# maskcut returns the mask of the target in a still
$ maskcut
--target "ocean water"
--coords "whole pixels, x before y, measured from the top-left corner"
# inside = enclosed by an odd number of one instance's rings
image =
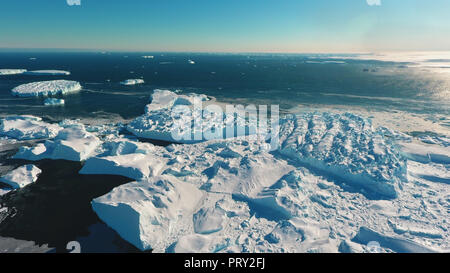
[[[72,74],[68,76],[41,76],[19,75],[0,76],[0,115],[30,114],[57,120],[65,118],[84,118],[129,119],[142,114],[153,89],[170,89],[185,93],[196,92],[215,97],[218,101],[235,104],[279,104],[281,112],[288,112],[294,109],[326,108],[339,107],[345,109],[360,108],[377,112],[390,111],[400,111],[405,113],[433,115],[437,117],[445,117],[449,115],[450,103],[450,73],[440,72],[427,67],[414,67],[412,61],[381,61],[361,58],[357,55],[255,54],[199,54],[165,53],[43,53],[23,52],[19,53],[3,52],[0,56],[0,68],[20,68],[29,70],[52,69],[68,70]],[[43,105],[43,98],[20,98],[11,96],[10,91],[16,86],[28,82],[54,79],[66,79],[79,81],[83,87],[82,92],[65,97],[66,103],[64,107],[49,107]],[[124,86],[118,82],[131,78],[143,78],[146,83],[142,85]],[[141,58],[145,55],[153,55],[152,59]],[[196,64],[190,64],[187,60],[193,60]],[[446,67],[439,66],[442,71]]]

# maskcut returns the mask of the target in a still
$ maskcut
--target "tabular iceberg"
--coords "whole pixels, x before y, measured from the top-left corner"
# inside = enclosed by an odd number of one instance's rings
[[[138,182],[134,182],[120,186],[114,189],[109,193],[92,201],[92,207],[99,217],[120,234],[120,236],[142,250],[146,250],[153,249],[159,252],[164,250],[169,246],[170,242],[167,238],[176,238],[184,232],[192,228],[192,213],[204,194],[194,186],[187,183],[181,182],[175,178],[170,176],[160,176]]]
[[[58,70],[36,70],[34,71],[27,71],[23,74],[28,75],[34,75],[38,76],[43,75],[68,75],[72,74],[68,71]]]
[[[13,158],[30,160],[34,161],[44,159],[61,159],[73,161],[84,161],[94,153],[96,149],[102,142],[93,134],[86,131],[84,126],[80,124],[73,124],[61,130],[53,140],[48,140],[33,147],[21,147],[17,154]]]
[[[62,128],[58,125],[54,124],[50,124],[42,121],[42,119],[38,117],[30,116],[22,115],[24,116],[11,116],[4,118],[0,120],[0,136],[5,136],[16,139],[21,140],[44,139],[51,138],[55,137]]]
[[[26,72],[28,70],[24,69],[0,69],[0,75],[9,75],[22,74]]]
[[[132,85],[143,84],[145,83],[143,79],[130,79],[120,82],[120,84],[125,85]]]
[[[15,189],[21,188],[27,186],[27,185],[35,182],[42,171],[37,167],[33,165],[29,164],[18,168],[1,177],[0,182],[2,182],[9,185]]]
[[[145,155],[140,153],[133,153],[124,155],[100,157],[94,157],[87,160],[79,173],[82,174],[108,174],[119,175],[131,178],[132,179],[140,180],[160,174],[162,168],[165,164],[166,160],[149,155]]]
[[[54,95],[62,95],[75,92],[80,91],[82,88],[79,82],[74,81],[62,80],[56,80],[52,81],[35,82],[21,85],[16,87],[12,90],[12,94],[16,96],[23,97],[53,96]]]

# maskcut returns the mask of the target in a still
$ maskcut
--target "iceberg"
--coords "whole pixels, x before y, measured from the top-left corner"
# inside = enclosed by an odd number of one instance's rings
[[[72,74],[68,71],[58,70],[36,70],[34,71],[27,71],[23,74],[28,75],[34,75],[38,76],[43,75],[68,75]]]
[[[384,196],[388,198],[396,198],[398,184],[406,179],[406,161],[397,146],[389,139],[384,137],[383,130],[373,128],[370,121],[361,117],[348,113],[344,114],[318,113],[309,113],[301,115],[288,117],[280,122],[280,153],[302,164],[343,180],[357,187],[363,188],[372,193]]]
[[[60,106],[65,104],[65,103],[64,99],[48,98],[44,101],[44,105],[47,106]]]
[[[46,139],[55,137],[62,128],[59,125],[43,122],[41,118],[32,116],[23,115],[21,116],[11,116],[4,118],[0,120],[0,136],[5,136],[16,139],[21,140]]]
[[[130,79],[120,82],[120,84],[125,85],[132,85],[143,84],[145,83],[143,79]]]
[[[22,74],[26,72],[28,70],[24,69],[0,69],[0,75],[9,75]]]
[[[98,157],[93,157],[87,160],[82,169],[78,172],[81,174],[108,174],[125,176],[132,179],[139,180],[145,179],[154,176],[159,175],[167,160],[150,155],[146,155],[139,153],[133,153],[135,154],[130,154],[114,156]]]
[[[84,161],[95,153],[96,148],[101,144],[101,140],[93,134],[86,131],[84,125],[80,124],[73,124],[68,126],[59,132],[54,139],[45,141],[44,143],[40,143],[33,147],[21,147],[14,158],[35,161],[45,159],[60,159],[72,161]]]
[[[15,189],[22,188],[32,183],[36,182],[36,181],[41,173],[42,172],[39,168],[34,165],[29,164],[29,165],[22,166],[12,171],[5,175],[0,178],[0,182],[7,184],[13,188]]]
[[[208,100],[208,96],[195,94],[179,95],[170,91],[156,89],[152,95],[152,100],[150,104],[146,106],[145,114],[137,118],[127,125],[127,130],[138,137],[149,139],[159,140],[176,143],[196,143],[214,139],[222,139],[228,137],[226,133],[226,126],[231,125],[235,127],[239,126],[245,130],[237,132],[237,136],[242,136],[250,131],[248,125],[243,118],[235,118],[234,115],[212,110],[207,108],[195,107],[197,105]],[[183,109],[189,109],[190,114],[184,112],[178,107],[183,107]],[[201,121],[197,123],[194,121]]]
[[[80,91],[82,88],[79,82],[74,81],[62,80],[55,80],[51,81],[47,81],[35,82],[21,85],[16,87],[12,90],[12,94],[16,96],[23,97],[30,97],[47,96],[62,95],[75,92]]]
[[[204,194],[194,186],[190,184],[182,182],[171,176],[158,176],[142,181],[129,183],[115,188],[111,192],[92,201],[92,207],[101,220],[116,231],[123,238],[141,250],[153,250],[153,252],[163,252],[179,237],[182,232],[192,228],[192,215]]]

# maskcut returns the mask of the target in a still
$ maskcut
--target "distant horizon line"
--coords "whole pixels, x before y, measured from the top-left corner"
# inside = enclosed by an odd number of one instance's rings
[[[87,52],[96,53],[165,53],[188,54],[258,54],[286,54],[284,55],[293,54],[300,54],[304,55],[313,54],[337,54],[335,55],[352,54],[367,55],[385,53],[408,53],[419,52],[423,53],[428,52],[450,52],[450,50],[407,50],[403,51],[399,50],[390,50],[376,52],[362,51],[337,52],[327,51],[316,51],[318,52],[308,51],[289,52],[275,51],[216,51],[186,50],[181,51],[171,50],[142,50],[108,49],[97,49],[75,48],[18,48],[0,47],[0,52],[15,52],[19,53],[26,52],[34,52],[38,53],[43,52],[68,53],[66,52],[77,53]]]

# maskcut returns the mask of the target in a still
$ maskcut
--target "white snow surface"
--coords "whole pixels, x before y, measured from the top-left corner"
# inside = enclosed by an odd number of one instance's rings
[[[63,80],[54,80],[52,81],[48,81],[34,82],[21,85],[16,87],[12,89],[12,93],[14,96],[25,97],[34,97],[45,96],[64,95],[70,93],[76,92],[81,90],[82,88],[79,82],[75,81]]]
[[[8,173],[0,178],[0,182],[7,184],[13,188],[15,189],[22,188],[30,184],[35,182],[38,178],[42,171],[37,167],[34,165],[28,164],[30,165],[25,165],[18,168]]]
[[[0,120],[0,136],[5,136],[16,139],[21,140],[44,139],[51,138],[55,137],[62,128],[59,125],[43,122],[41,118],[27,115],[20,116],[9,116],[4,118]]]

